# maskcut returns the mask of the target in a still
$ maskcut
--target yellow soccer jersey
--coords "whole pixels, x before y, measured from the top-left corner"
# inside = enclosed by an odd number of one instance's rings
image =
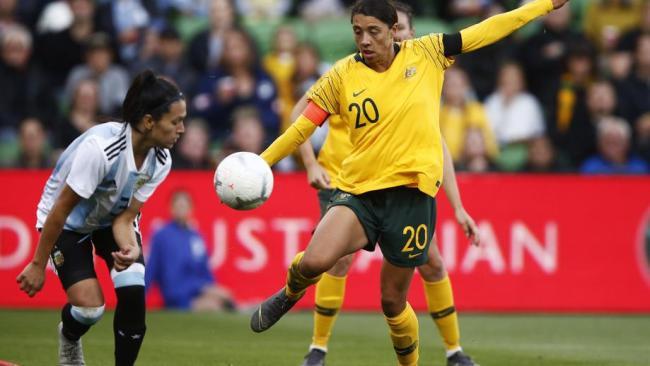
[[[342,163],[345,158],[350,155],[353,146],[349,138],[348,127],[339,115],[331,115],[328,120],[329,130],[324,143],[320,150],[318,157],[318,161],[328,174],[331,180],[330,185],[331,188],[339,188],[338,177]]]
[[[352,148],[342,163],[337,182],[340,189],[355,194],[398,186],[413,186],[434,197],[442,183],[443,157],[439,122],[440,100],[445,69],[453,62],[444,56],[442,34],[432,34],[424,37],[402,42],[397,48],[398,52],[389,69],[381,73],[375,71],[364,64],[362,57],[358,54],[342,59],[309,90],[308,98],[332,115],[339,115],[347,127]]]

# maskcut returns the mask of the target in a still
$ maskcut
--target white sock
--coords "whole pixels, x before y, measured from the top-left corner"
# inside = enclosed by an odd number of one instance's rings
[[[446,357],[448,358],[450,357],[457,352],[462,351],[462,347],[458,347],[447,350],[446,351]]]

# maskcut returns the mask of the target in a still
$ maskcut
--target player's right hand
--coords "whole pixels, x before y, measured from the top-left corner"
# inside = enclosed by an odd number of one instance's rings
[[[32,262],[30,262],[17,277],[16,281],[19,285],[20,290],[24,291],[28,296],[32,297],[41,290],[44,284],[45,278],[45,269],[37,265]]]
[[[319,189],[330,189],[330,178],[328,174],[324,168],[317,163],[314,163],[307,166],[306,167],[309,184],[313,187]]]

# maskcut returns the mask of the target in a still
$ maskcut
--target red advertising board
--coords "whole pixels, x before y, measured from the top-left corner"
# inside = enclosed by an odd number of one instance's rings
[[[444,195],[440,194],[437,233],[440,249],[454,286],[456,303],[461,310],[500,311],[601,312],[650,312],[650,177],[603,177],[508,175],[461,175],[458,179],[466,208],[478,222],[482,238],[481,248],[470,247],[456,224]],[[168,200],[173,191],[180,188],[188,189],[194,197],[196,225],[205,237],[210,255],[210,263],[220,282],[231,288],[240,304],[252,304],[271,294],[283,285],[286,266],[296,253],[306,246],[318,218],[316,194],[307,184],[303,174],[276,175],[275,188],[270,200],[260,208],[252,211],[236,211],[220,204],[213,191],[211,172],[178,172],[174,171],[144,207],[142,227],[146,249],[151,233],[168,219]],[[49,172],[0,171],[0,190],[4,193],[0,206],[0,307],[58,307],[65,302],[64,294],[53,272],[49,271],[44,289],[33,299],[18,291],[15,278],[32,256],[38,235],[34,229],[36,205]],[[382,258],[377,252],[359,252],[349,277],[344,308],[358,310],[379,310],[379,270]],[[114,304],[112,285],[102,262],[97,260],[97,268],[109,306]],[[422,310],[426,308],[419,278],[415,276],[410,296],[413,307]],[[148,299],[152,308],[161,304],[155,290]],[[313,299],[309,295],[298,305],[304,308],[312,305]]]

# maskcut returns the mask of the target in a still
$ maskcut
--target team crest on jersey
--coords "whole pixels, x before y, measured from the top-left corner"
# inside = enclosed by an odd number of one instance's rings
[[[408,79],[412,77],[416,74],[417,70],[415,66],[411,66],[406,68],[404,76],[405,79]]]
[[[136,181],[135,188],[135,190],[138,190],[140,188],[151,179],[151,177],[145,174],[140,174],[142,175],[139,175]]]

